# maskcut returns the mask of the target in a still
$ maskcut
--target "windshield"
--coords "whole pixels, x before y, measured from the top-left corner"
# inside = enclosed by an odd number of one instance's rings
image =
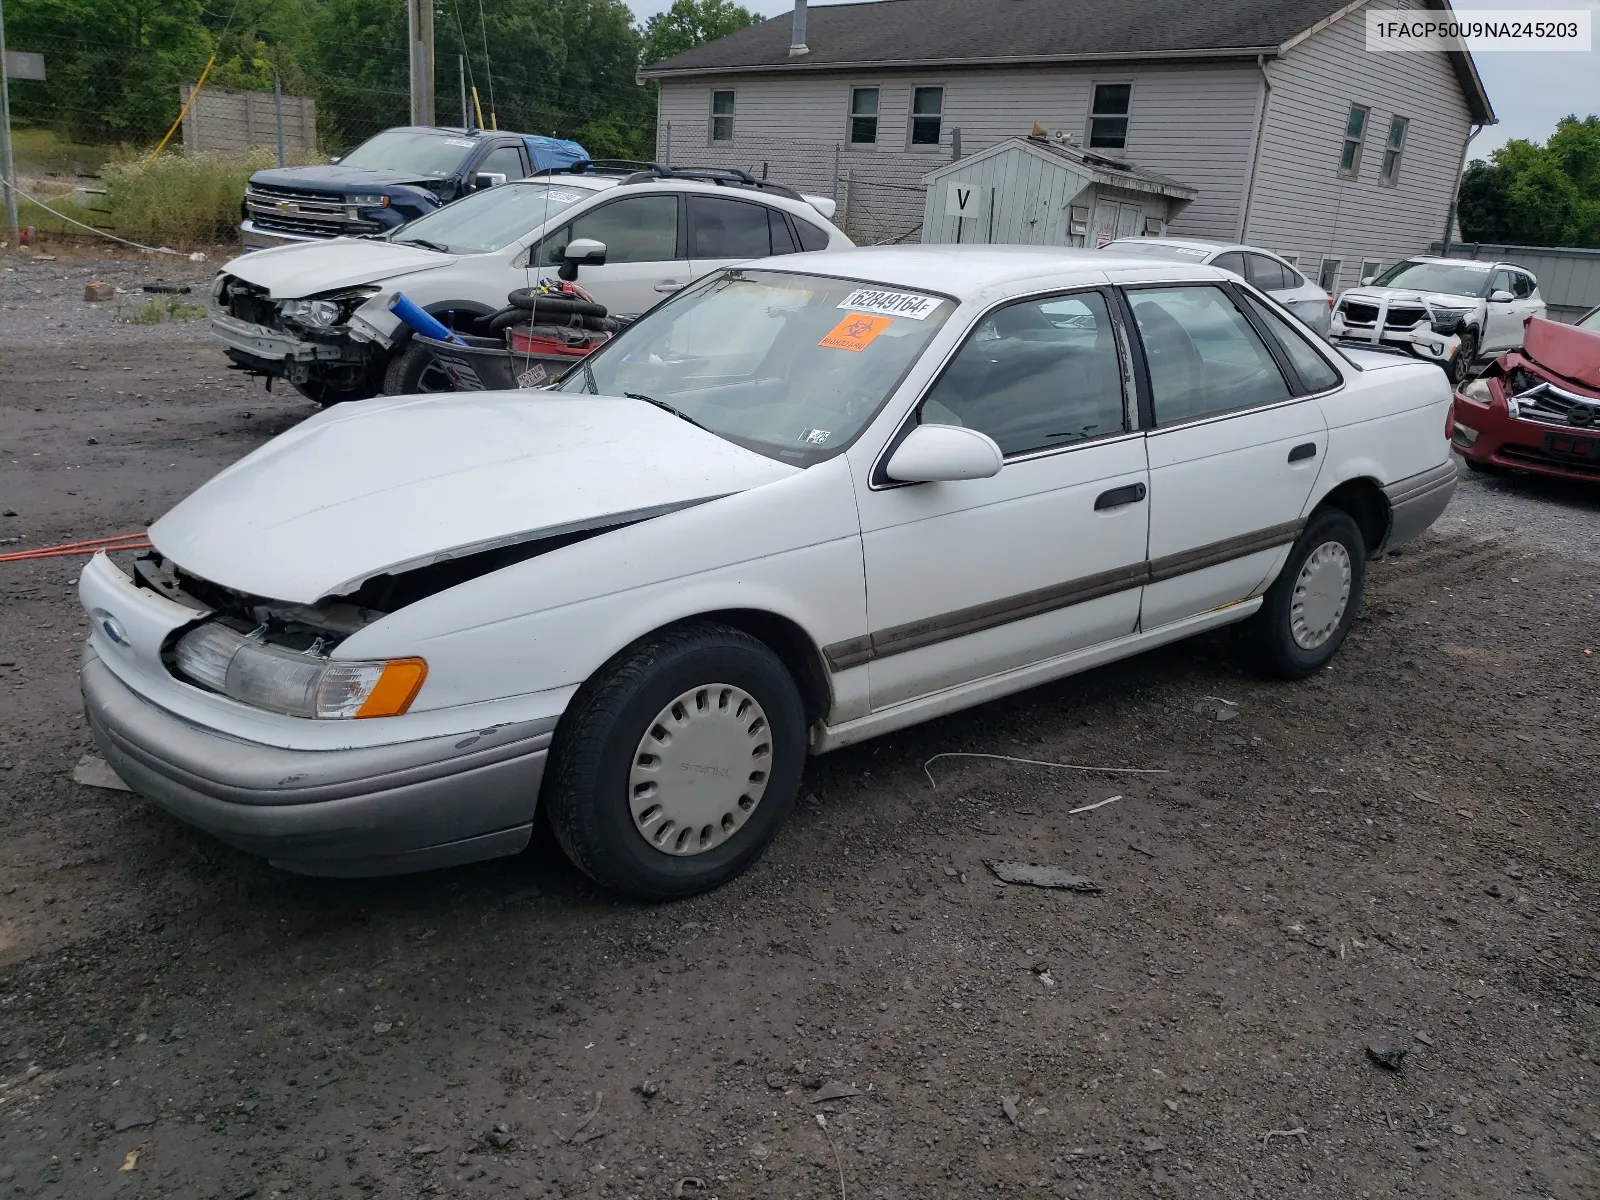
[[[361,143],[341,159],[339,165],[374,170],[405,172],[436,178],[454,175],[467,155],[476,145],[476,140],[426,131],[391,129],[378,134]]]
[[[594,194],[586,189],[547,183],[512,182],[477,192],[404,225],[391,236],[393,242],[430,242],[458,253],[482,253],[498,250],[533,232],[549,219]]]
[[[900,288],[777,271],[734,269],[711,275],[655,309],[565,376],[559,391],[638,396],[669,406],[712,432],[764,455],[806,466],[841,452],[867,425],[957,305],[950,298]]]
[[[1201,248],[1151,241],[1113,241],[1104,246],[1106,250],[1180,261],[1197,261],[1205,258],[1209,251]]]
[[[1375,278],[1374,286],[1406,288],[1418,291],[1477,297],[1483,293],[1487,285],[1492,267],[1488,265],[1463,264],[1459,265],[1402,261]]]

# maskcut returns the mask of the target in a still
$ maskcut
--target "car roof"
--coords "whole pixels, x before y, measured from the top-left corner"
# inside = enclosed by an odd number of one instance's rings
[[[817,221],[832,223],[830,219],[803,197],[799,199],[779,193],[745,186],[733,186],[688,178],[665,177],[653,180],[644,180],[625,184],[632,190],[664,189],[717,195],[726,198],[757,201]],[[597,193],[624,185],[625,177],[614,175],[600,175],[586,172],[577,174],[557,170],[507,182],[521,184],[552,184],[558,187],[572,186],[586,189]]]
[[[1233,280],[1235,276],[1216,268],[1192,263],[1140,259],[1121,254],[1089,249],[988,244],[883,246],[819,251],[756,262],[763,269],[855,279],[875,284],[941,293],[965,301],[994,290],[1042,281],[1067,287],[1109,282],[1144,282]]]
[[[1515,263],[1495,260],[1461,259],[1463,258],[1425,255],[1412,255],[1404,258],[1400,261],[1441,265],[1469,266],[1493,269],[1509,269],[1532,275],[1532,270]]]
[[[558,187],[571,187],[596,192],[603,191],[617,186],[620,182],[620,178],[589,174],[571,174],[561,171],[553,173],[541,173],[519,179],[507,181],[507,184],[523,185],[534,184],[546,184]]]

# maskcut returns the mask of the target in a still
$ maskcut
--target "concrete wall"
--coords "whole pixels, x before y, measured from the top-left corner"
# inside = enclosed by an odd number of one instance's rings
[[[183,144],[186,152],[240,152],[254,148],[276,149],[277,141],[274,94],[204,86],[186,114],[183,123]],[[315,154],[317,147],[315,101],[309,98],[284,95],[282,101],[285,154],[291,155]],[[191,87],[183,84],[180,94],[184,103],[189,102]]]

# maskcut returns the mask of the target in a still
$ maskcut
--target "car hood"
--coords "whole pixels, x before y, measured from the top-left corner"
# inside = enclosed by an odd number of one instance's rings
[[[1538,365],[1562,377],[1591,389],[1600,390],[1600,334],[1541,318],[1531,318],[1525,326],[1523,354]]]
[[[288,245],[252,252],[224,265],[223,272],[265,289],[273,299],[298,299],[442,267],[457,261],[457,256],[429,250],[420,246],[373,239],[340,238],[322,242]]]
[[[419,173],[388,170],[378,170],[334,165],[267,169],[255,173],[249,182],[254,185],[351,194],[382,189],[388,187],[415,186],[429,189],[442,183],[440,179]]]
[[[801,469],[756,454],[639,400],[531,392],[493,392],[384,399],[347,404],[314,416],[216,476],[155,523],[149,535],[157,550],[183,570],[215,583],[260,597],[301,604],[347,593],[371,577],[422,566],[441,559],[560,534],[632,522],[786,478]]]
[[[1482,302],[1479,298],[1441,293],[1419,291],[1415,289],[1365,286],[1344,292],[1340,299],[1352,299],[1375,304],[1382,299],[1396,300],[1423,301],[1429,305],[1461,310],[1475,308]]]

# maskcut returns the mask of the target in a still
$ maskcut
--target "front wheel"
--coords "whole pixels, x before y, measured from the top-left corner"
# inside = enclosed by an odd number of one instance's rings
[[[1469,381],[1478,352],[1479,338],[1475,330],[1469,329],[1462,332],[1459,348],[1450,364],[1448,373],[1452,384],[1458,390]]]
[[[657,633],[623,652],[578,692],[558,731],[543,796],[556,838],[575,866],[600,885],[647,900],[667,900],[698,894],[734,878],[759,858],[793,808],[805,757],[806,712],[794,680],[777,655],[762,642],[732,627],[706,622]]]
[[[421,394],[456,391],[454,383],[428,347],[412,340],[390,360],[384,375],[382,393],[391,396]]]
[[[1343,510],[1328,508],[1316,511],[1293,546],[1283,569],[1266,593],[1261,609],[1243,626],[1246,646],[1257,666],[1268,674],[1291,679],[1306,678],[1330,661],[1346,637],[1362,603],[1366,557],[1365,538],[1353,518]]]

